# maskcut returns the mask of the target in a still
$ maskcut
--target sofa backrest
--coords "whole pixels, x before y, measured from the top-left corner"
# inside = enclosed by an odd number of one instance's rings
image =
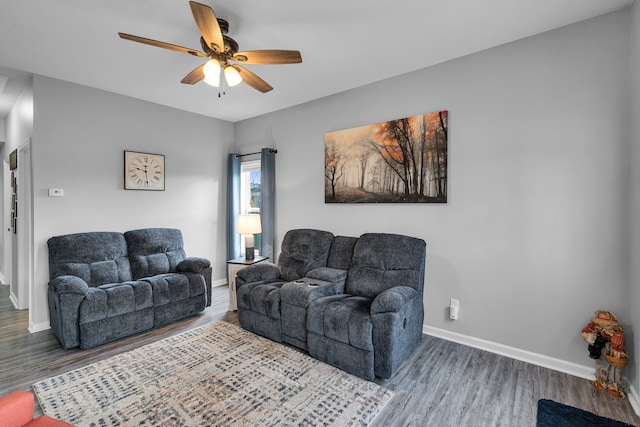
[[[387,289],[397,286],[409,286],[415,289],[422,295],[424,284],[424,276],[426,256],[426,241],[417,238],[395,234],[375,233],[369,233],[361,235],[354,247],[352,262],[349,268],[345,290],[347,294],[373,298]]]
[[[334,237],[332,233],[325,231],[309,229],[295,229],[287,232],[284,237],[281,247],[281,251],[277,263],[280,270],[280,274],[283,279],[289,281],[304,277],[308,271],[318,268],[327,266],[327,260],[331,245]]]
[[[348,270],[352,262],[353,250],[358,238],[354,237],[340,236],[336,236],[332,242],[327,263],[327,267],[344,270]]]
[[[51,237],[47,242],[49,253],[49,272],[50,279],[64,275],[70,275],[80,277],[90,286],[94,287],[102,284],[119,282],[131,280],[131,272],[129,260],[127,256],[127,245],[124,237],[121,233],[113,232],[88,232]]]
[[[123,233],[128,247],[128,252],[131,269],[131,275],[133,280],[137,280],[141,278],[177,271],[177,265],[186,258],[184,247],[183,238],[180,230],[167,228],[149,228],[129,231]]]

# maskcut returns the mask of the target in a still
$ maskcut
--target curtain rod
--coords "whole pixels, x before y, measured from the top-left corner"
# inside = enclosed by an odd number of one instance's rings
[[[261,152],[253,152],[255,153],[240,154],[236,154],[235,157],[237,158],[252,155],[261,154]],[[277,154],[278,151],[275,149],[269,149],[268,153],[269,152],[271,154]]]

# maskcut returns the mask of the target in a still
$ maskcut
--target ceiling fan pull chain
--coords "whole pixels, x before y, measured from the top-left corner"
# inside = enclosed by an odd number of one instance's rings
[[[224,69],[225,68],[221,67],[221,74],[220,78],[221,82],[222,95],[226,95],[227,82],[224,73]],[[219,96],[220,98],[220,93]]]

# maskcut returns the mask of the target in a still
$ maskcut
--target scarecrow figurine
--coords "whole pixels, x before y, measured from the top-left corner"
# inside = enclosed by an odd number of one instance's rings
[[[582,339],[588,343],[589,357],[596,360],[596,368],[597,374],[594,382],[594,386],[600,389],[606,390],[614,396],[620,397],[624,397],[619,370],[627,365],[628,361],[628,357],[625,352],[624,345],[624,336],[623,327],[617,320],[616,316],[612,312],[601,310],[597,310],[590,323],[585,326],[581,332]],[[601,358],[602,350],[604,350],[607,363],[607,367],[598,368],[598,362]]]

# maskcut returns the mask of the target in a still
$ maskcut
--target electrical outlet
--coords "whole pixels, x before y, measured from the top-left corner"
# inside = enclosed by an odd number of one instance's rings
[[[458,320],[459,312],[459,301],[460,300],[451,298],[450,301],[449,311],[450,319],[453,320]]]

